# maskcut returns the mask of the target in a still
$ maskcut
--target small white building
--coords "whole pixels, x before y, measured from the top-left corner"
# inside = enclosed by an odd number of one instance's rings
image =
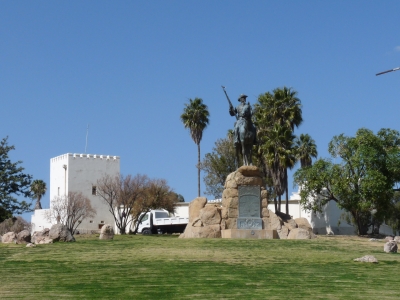
[[[189,203],[187,202],[177,202],[176,205],[174,215],[176,217],[184,218],[188,218],[189,216]]]
[[[68,153],[50,159],[50,187],[49,191],[50,201],[50,210],[51,208],[51,201],[58,196],[64,196],[71,192],[80,192],[90,199],[92,207],[96,209],[97,213],[93,218],[84,220],[77,228],[81,233],[89,232],[100,229],[105,223],[114,224],[114,219],[106,203],[100,197],[96,195],[96,181],[106,175],[114,176],[120,173],[120,160],[119,156],[83,154],[74,154]],[[45,217],[47,209],[36,210],[31,218],[32,228],[32,232],[42,230],[49,227],[56,222],[48,222]]]

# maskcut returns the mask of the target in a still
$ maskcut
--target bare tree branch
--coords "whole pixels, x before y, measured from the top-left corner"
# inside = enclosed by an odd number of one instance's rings
[[[108,205],[109,211],[114,216],[115,223],[121,234],[126,234],[126,229],[132,220],[131,212],[135,204],[143,193],[144,190],[149,180],[146,175],[137,175],[133,177],[130,174],[125,177],[122,175],[111,176],[107,175],[97,181],[97,195],[101,197],[106,203]]]
[[[50,210],[46,214],[46,218],[49,222],[53,222],[55,220],[67,226],[73,236],[74,232],[75,234],[76,229],[81,223],[84,219],[93,217],[96,215],[96,211],[91,205],[90,200],[86,197],[80,192],[70,192],[65,196],[56,196],[52,201]]]
[[[153,179],[148,181],[146,186],[140,198],[136,202],[132,212],[133,219],[136,223],[134,233],[136,233],[138,229],[140,215],[145,213],[153,209],[164,209],[173,214],[175,208],[178,201],[178,195],[170,188],[165,179]]]

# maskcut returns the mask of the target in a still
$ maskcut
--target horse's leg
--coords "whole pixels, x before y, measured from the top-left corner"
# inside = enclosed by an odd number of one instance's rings
[[[254,134],[252,128],[248,127],[248,134],[246,137],[246,146],[245,144],[246,150],[246,157],[248,165],[252,166],[252,150],[254,142]]]
[[[243,160],[243,165],[245,166],[247,165],[245,147],[245,128],[241,127],[239,132],[240,132],[239,138],[240,136],[240,142],[241,152]]]
[[[243,161],[243,165],[247,166],[248,164],[247,158],[246,147],[244,142],[242,142],[242,151]]]
[[[252,166],[252,144],[250,144],[249,147],[248,161],[250,166]]]
[[[240,159],[239,161],[240,157],[239,153],[240,151],[240,145],[236,144],[238,145],[235,145],[236,155],[236,168],[238,169],[240,166]]]
[[[252,165],[251,160],[251,150],[250,145],[245,145],[247,146],[246,149],[246,161],[248,166]]]

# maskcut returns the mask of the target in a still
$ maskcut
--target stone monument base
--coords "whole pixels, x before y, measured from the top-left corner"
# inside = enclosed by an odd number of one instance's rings
[[[227,229],[225,230],[221,230],[221,237],[224,238],[238,238],[249,239],[251,238],[256,239],[280,239],[276,230],[270,230],[260,229],[262,230],[254,229],[255,230],[249,229]]]

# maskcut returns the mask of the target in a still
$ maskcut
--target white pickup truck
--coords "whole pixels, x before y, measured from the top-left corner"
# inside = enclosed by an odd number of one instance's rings
[[[139,220],[138,233],[147,234],[157,234],[170,233],[168,234],[177,233],[183,233],[189,221],[188,217],[170,217],[166,210],[152,210],[144,214],[140,215]]]

